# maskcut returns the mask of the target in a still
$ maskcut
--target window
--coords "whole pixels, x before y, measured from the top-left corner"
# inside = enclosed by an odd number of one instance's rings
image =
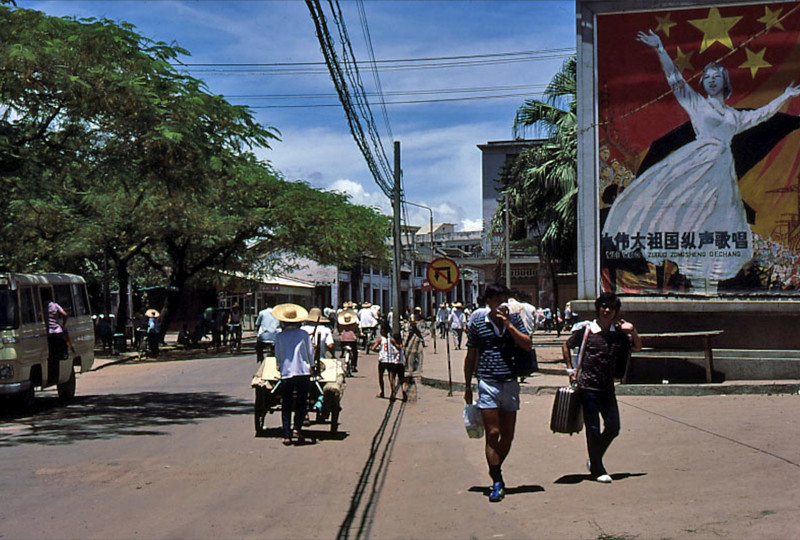
[[[70,286],[69,284],[60,284],[58,285],[54,285],[55,302],[62,307],[69,317],[75,316],[75,311]]]
[[[75,303],[75,316],[83,316],[90,315],[90,310],[88,304],[86,286],[83,284],[76,283],[71,285],[73,296]]]
[[[17,327],[18,323],[16,315],[17,313],[17,307],[16,296],[13,290],[12,292],[7,285],[0,286],[0,329],[11,329]]]
[[[34,300],[33,289],[29,287],[20,288],[19,294],[20,300],[20,319],[22,324],[30,324],[36,322],[36,310]]]

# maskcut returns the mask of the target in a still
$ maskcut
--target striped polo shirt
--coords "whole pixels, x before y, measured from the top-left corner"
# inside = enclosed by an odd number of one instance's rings
[[[476,372],[478,380],[497,382],[504,382],[516,380],[513,370],[513,359],[502,357],[501,350],[502,340],[505,333],[505,327],[500,327],[500,335],[488,316],[490,312],[489,308],[480,308],[473,312],[467,325],[467,347],[479,349],[479,358]],[[522,333],[529,335],[519,314],[511,313],[510,318],[513,325]]]

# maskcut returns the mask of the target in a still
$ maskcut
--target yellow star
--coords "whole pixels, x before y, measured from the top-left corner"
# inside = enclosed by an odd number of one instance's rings
[[[658,26],[656,27],[655,32],[662,31],[666,37],[670,37],[670,29],[679,23],[670,20],[671,14],[668,13],[666,17],[662,17],[656,16],[658,22]]]
[[[781,8],[776,11],[771,11],[768,6],[765,6],[765,13],[763,17],[758,19],[757,20],[765,25],[767,30],[774,28],[784,29],[780,20],[779,21],[782,10]]]
[[[733,50],[733,45],[729,33],[732,27],[739,22],[742,18],[741,16],[729,17],[721,17],[718,8],[714,7],[709,10],[708,18],[704,19],[695,19],[687,21],[704,33],[700,53],[702,53],[713,44],[717,42]]]
[[[689,71],[693,70],[693,67],[691,63],[691,58],[695,51],[691,51],[687,53],[683,53],[680,47],[678,45],[676,56],[674,63],[680,72]]]
[[[751,73],[751,77],[755,78],[757,71],[761,68],[765,68],[772,67],[772,65],[763,59],[766,49],[766,47],[757,53],[752,51],[747,47],[745,50],[747,56],[747,60],[738,67],[743,68],[749,68]]]

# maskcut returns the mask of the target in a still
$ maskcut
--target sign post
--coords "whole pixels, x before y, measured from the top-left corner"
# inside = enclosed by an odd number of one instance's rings
[[[459,280],[460,274],[457,264],[451,259],[442,257],[434,260],[427,267],[426,275],[431,287],[439,291],[447,292],[453,289]],[[445,340],[446,344],[449,387],[448,396],[453,396],[452,385],[452,372],[450,356],[449,337],[449,328],[446,324]]]

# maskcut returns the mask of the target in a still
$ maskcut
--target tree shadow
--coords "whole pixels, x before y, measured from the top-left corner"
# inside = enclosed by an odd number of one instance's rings
[[[545,492],[545,487],[538,485],[522,485],[518,486],[505,487],[505,495],[511,495],[527,493]],[[469,492],[481,494],[488,497],[491,492],[491,487],[481,486],[473,486],[468,489]]]
[[[553,482],[556,484],[560,484],[573,485],[578,484],[584,481],[594,481],[592,477],[588,474],[572,474],[570,475],[564,475]],[[648,473],[616,473],[609,476],[615,481],[626,479],[632,477],[637,477],[644,476]]]
[[[77,396],[67,405],[62,405],[56,397],[38,396],[32,411],[0,410],[0,447],[10,447],[24,444],[63,445],[85,440],[108,439],[125,436],[158,436],[167,434],[166,426],[192,424],[201,420],[226,416],[252,415],[252,402],[212,392],[182,393],[142,392],[143,393]]]

